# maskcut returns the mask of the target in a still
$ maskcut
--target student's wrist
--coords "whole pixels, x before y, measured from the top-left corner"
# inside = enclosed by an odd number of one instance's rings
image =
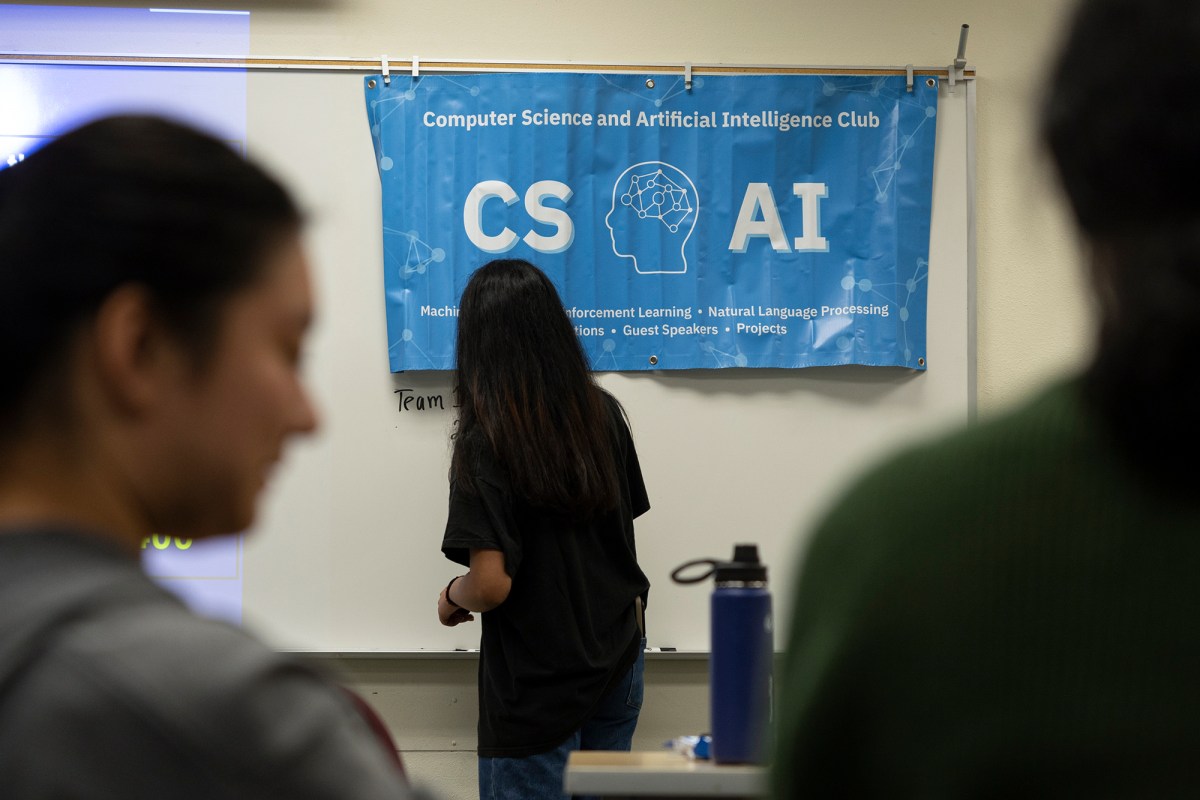
[[[462,606],[455,602],[452,598],[450,592],[453,585],[461,576],[454,576],[448,583],[444,591],[444,595],[447,602],[456,609],[462,608]]]

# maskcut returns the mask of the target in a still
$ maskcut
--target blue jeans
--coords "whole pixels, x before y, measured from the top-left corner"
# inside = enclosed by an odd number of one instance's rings
[[[516,758],[478,758],[480,800],[563,800],[565,765],[570,752],[576,750],[630,750],[644,694],[644,656],[645,642],[643,638],[636,660],[624,678],[601,699],[594,714],[576,731],[555,749],[532,756]]]

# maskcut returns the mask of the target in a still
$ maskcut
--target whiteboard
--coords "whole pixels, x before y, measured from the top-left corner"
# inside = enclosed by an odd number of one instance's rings
[[[281,648],[315,652],[356,653],[442,652],[479,647],[479,623],[443,628],[435,618],[438,592],[461,568],[442,557],[440,543],[446,516],[452,399],[450,373],[389,373],[384,313],[380,192],[358,74],[272,72],[247,75],[248,150],[287,181],[311,213],[308,235],[320,310],[306,361],[307,380],[323,416],[320,432],[291,446],[244,547],[244,622]],[[941,84],[937,122],[928,304],[928,368],[925,372],[869,367],[602,373],[599,382],[621,400],[628,412],[653,508],[636,522],[639,559],[652,584],[647,615],[649,645],[688,651],[708,650],[708,586],[674,586],[668,573],[688,558],[729,558],[735,542],[758,543],[775,600],[777,647],[808,529],[837,491],[863,467],[905,441],[968,421],[974,411],[973,217],[974,83]]]

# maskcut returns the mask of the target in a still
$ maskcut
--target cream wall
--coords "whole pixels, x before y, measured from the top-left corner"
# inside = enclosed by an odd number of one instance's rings
[[[387,53],[393,58],[565,61],[600,63],[697,63],[944,66],[954,58],[961,23],[970,24],[967,59],[977,71],[977,379],[979,412],[986,415],[1010,404],[1060,370],[1085,359],[1090,344],[1090,315],[1072,236],[1044,178],[1045,168],[1031,142],[1032,125],[1047,53],[1069,3],[1064,0],[909,0],[744,0],[606,0],[602,2],[483,2],[479,0],[420,4],[381,0],[246,0],[224,3],[190,0],[187,7],[251,9],[253,55],[307,57],[364,57]],[[344,659],[326,661],[381,709],[399,742],[410,774],[445,798],[474,798],[475,660]],[[648,662],[646,706],[635,747],[655,748],[664,738],[707,728],[705,661],[662,659]],[[62,5],[120,5],[80,0]]]

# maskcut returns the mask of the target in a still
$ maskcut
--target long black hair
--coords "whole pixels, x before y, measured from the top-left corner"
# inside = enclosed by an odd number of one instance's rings
[[[199,366],[207,359],[225,299],[260,276],[268,250],[299,229],[302,216],[283,185],[214,136],[154,115],[103,117],[64,134],[0,174],[0,388],[0,438],[20,432],[33,412],[61,400],[64,355],[74,334],[116,288],[135,283],[148,291],[161,322],[185,345]]]
[[[1128,456],[1161,485],[1174,484],[1193,492],[1200,427],[1195,401],[1200,393],[1200,231],[1200,96],[1192,89],[1200,83],[1200,4],[1163,0],[1085,0],[1076,10],[1048,86],[1042,118],[1042,133],[1078,225],[1089,245],[1100,313],[1097,353],[1086,377],[1087,396]]]
[[[515,493],[531,505],[569,512],[589,513],[615,507],[619,492],[615,451],[614,418],[607,404],[612,401],[596,383],[583,350],[555,288],[544,273],[526,260],[492,260],[472,274],[460,301],[457,330],[455,395],[460,411],[454,444],[450,476],[470,492],[481,448],[487,447],[506,473]]]

